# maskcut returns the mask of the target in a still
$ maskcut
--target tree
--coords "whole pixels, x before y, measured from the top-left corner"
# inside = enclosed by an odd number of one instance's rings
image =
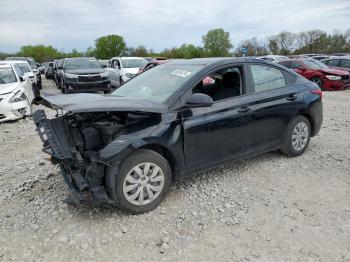
[[[85,53],[85,56],[90,57],[94,57],[95,55],[95,49],[92,47],[88,47]]]
[[[267,46],[266,42],[262,40],[255,37],[253,37],[253,38],[242,41],[236,49],[236,54],[240,55],[238,56],[243,56],[242,48],[247,48],[248,52],[247,55],[250,56],[260,56],[268,54]]]
[[[22,46],[18,54],[16,55],[21,56],[32,57],[38,62],[43,63],[41,62],[51,61],[56,58],[60,56],[59,52],[54,48],[52,46],[36,45],[34,46],[28,45],[26,46]]]
[[[96,39],[95,44],[95,52],[96,58],[101,59],[110,59],[111,57],[118,56],[125,50],[126,46],[126,45],[122,36],[116,35],[107,35]]]
[[[291,53],[293,49],[294,36],[293,33],[288,32],[286,31],[282,31],[276,36],[280,49],[280,54],[285,55],[287,55]]]
[[[149,54],[145,46],[141,45],[139,46],[134,50],[133,55],[139,57],[145,57],[149,56]]]
[[[230,41],[230,36],[229,32],[225,32],[223,29],[219,28],[220,29],[215,29],[209,30],[207,34],[202,37],[202,41],[204,45],[204,48],[208,55],[208,56],[221,57],[229,56],[230,54],[230,50],[233,46]]]
[[[271,53],[276,55],[279,54],[280,49],[279,46],[277,37],[275,35],[268,37],[268,45],[270,52]]]

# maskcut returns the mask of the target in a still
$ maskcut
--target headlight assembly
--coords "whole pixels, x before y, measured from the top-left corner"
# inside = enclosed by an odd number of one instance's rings
[[[77,79],[78,77],[78,75],[67,73],[64,75],[68,78],[73,79]]]
[[[24,92],[25,91],[19,90],[9,99],[10,104],[11,103],[14,103],[19,102],[26,101],[26,97],[27,98]]]
[[[325,77],[330,80],[341,80],[342,79],[341,76],[331,75],[326,75]]]

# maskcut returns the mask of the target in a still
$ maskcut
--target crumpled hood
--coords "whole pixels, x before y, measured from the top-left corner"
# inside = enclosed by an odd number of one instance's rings
[[[0,95],[9,93],[11,92],[20,86],[18,82],[13,82],[15,83],[1,84],[0,85]]]
[[[44,95],[39,99],[39,103],[53,109],[61,109],[69,111],[73,113],[90,112],[138,112],[157,113],[161,113],[166,112],[167,106],[163,104],[156,103],[151,101],[138,98],[122,97],[110,95],[106,95],[85,93],[81,93],[79,94],[57,95]]]
[[[102,68],[96,68],[92,69],[72,69],[68,70],[67,68],[66,72],[72,74],[82,75],[95,74],[100,74],[106,72],[106,70]]]
[[[340,76],[349,75],[349,72],[341,70],[331,69],[322,69],[319,71],[321,71],[327,74],[339,75]]]

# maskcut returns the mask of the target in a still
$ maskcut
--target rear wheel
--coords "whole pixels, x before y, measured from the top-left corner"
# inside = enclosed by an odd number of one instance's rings
[[[171,180],[171,169],[166,159],[159,154],[151,150],[142,149],[133,153],[124,160],[117,172],[112,170],[110,171],[106,181],[115,181],[115,185],[108,185],[110,197],[116,202],[118,208],[124,211],[134,214],[138,214],[148,212],[156,208],[163,200],[169,188]],[[114,179],[113,179],[109,176],[114,176]]]
[[[318,85],[319,88],[322,88],[323,84],[323,82],[321,78],[319,77],[314,77],[310,79],[310,81]]]
[[[298,116],[293,119],[289,125],[286,135],[284,139],[284,143],[282,148],[282,152],[288,156],[298,156],[304,153],[309,143],[311,134],[311,129],[309,120],[303,116]]]

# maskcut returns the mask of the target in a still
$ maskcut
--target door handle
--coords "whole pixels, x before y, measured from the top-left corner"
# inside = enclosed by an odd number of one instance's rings
[[[242,107],[238,109],[237,108],[237,112],[242,113],[246,113],[252,110],[251,109],[250,107]]]
[[[286,99],[286,100],[291,101],[295,101],[297,98],[298,97],[294,94],[289,95]]]

